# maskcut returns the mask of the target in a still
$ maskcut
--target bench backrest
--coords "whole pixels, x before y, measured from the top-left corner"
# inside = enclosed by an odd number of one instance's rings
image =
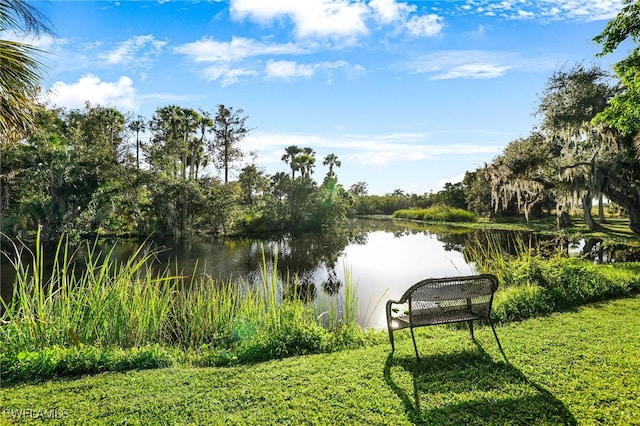
[[[488,317],[490,313],[493,296],[498,287],[497,277],[488,274],[470,276],[428,279],[419,282],[407,290],[402,298],[411,303],[410,310],[415,311],[426,309],[433,309],[437,306],[445,309],[465,306],[473,312],[481,316]]]

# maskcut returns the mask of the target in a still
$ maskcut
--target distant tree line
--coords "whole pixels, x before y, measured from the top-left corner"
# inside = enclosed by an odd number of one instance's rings
[[[348,195],[337,181],[336,170],[341,164],[334,153],[323,158],[330,170],[320,184],[312,179],[317,155],[311,147],[288,146],[283,157],[290,170],[270,176],[253,163],[241,165],[244,154],[242,141],[249,131],[243,111],[219,104],[214,113],[171,105],[158,108],[151,119],[124,114],[115,108],[86,103],[84,108],[67,110],[38,107],[34,117],[34,129],[25,137],[13,143],[3,143],[0,155],[0,219],[3,233],[10,235],[27,235],[42,225],[45,237],[56,238],[61,233],[80,236],[93,234],[144,235],[158,234],[189,235],[201,232],[221,234],[281,230],[298,231],[326,229],[345,219],[349,209]],[[221,178],[212,177],[205,168],[217,169]],[[237,180],[230,180],[230,170],[239,169]],[[148,142],[140,139],[144,131],[149,135]]]

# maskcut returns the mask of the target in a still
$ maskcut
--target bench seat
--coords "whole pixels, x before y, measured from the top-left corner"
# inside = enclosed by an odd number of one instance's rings
[[[479,320],[483,318],[477,314],[463,310],[423,310],[413,313],[413,323],[414,327],[429,325],[445,324],[459,322]],[[411,317],[407,314],[396,316],[393,317],[393,321],[397,321],[398,325],[393,326],[394,330],[397,330],[410,327],[411,325]]]

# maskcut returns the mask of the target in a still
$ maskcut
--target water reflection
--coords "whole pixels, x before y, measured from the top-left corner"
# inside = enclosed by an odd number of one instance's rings
[[[507,232],[438,227],[422,227],[407,223],[396,223],[391,221],[359,220],[339,232],[330,234],[294,236],[283,235],[258,238],[204,239],[179,240],[119,241],[100,240],[95,249],[106,251],[113,249],[112,258],[121,260],[128,258],[142,244],[159,251],[155,255],[158,269],[170,268],[184,275],[188,280],[205,276],[219,280],[242,279],[249,283],[259,282],[264,258],[269,269],[277,265],[278,273],[293,285],[284,290],[283,297],[296,297],[311,301],[343,297],[345,277],[348,269],[357,287],[360,306],[359,321],[366,326],[383,327],[385,323],[383,304],[387,299],[400,297],[403,291],[412,284],[427,277],[466,275],[475,273],[475,263],[471,252],[498,246],[504,255],[516,255],[523,246],[533,248],[547,257],[559,252],[583,256],[598,262],[640,261],[640,248],[606,243],[601,240],[593,240],[573,242],[564,237],[538,235],[524,232]],[[4,257],[0,264],[0,287],[2,298],[9,300],[14,272]],[[87,254],[82,246],[76,256],[78,269],[82,267],[81,257]],[[54,248],[47,248],[51,261]],[[6,243],[1,249],[10,250]]]

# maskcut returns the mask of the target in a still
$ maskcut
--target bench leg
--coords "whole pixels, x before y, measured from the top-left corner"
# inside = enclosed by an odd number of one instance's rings
[[[411,334],[413,342],[415,352],[416,356],[416,357],[419,361],[419,356],[417,347],[415,338],[414,331],[413,327],[410,327]]]
[[[391,347],[391,352],[392,354],[395,350],[394,342],[393,329],[389,326],[388,325],[388,330]]]
[[[473,321],[468,321],[468,324],[472,340],[475,340],[474,335]]]
[[[508,362],[506,355],[504,352],[500,342],[497,335],[493,322],[490,318],[489,321],[492,328],[493,332],[495,338],[499,348],[506,362],[507,361]]]

